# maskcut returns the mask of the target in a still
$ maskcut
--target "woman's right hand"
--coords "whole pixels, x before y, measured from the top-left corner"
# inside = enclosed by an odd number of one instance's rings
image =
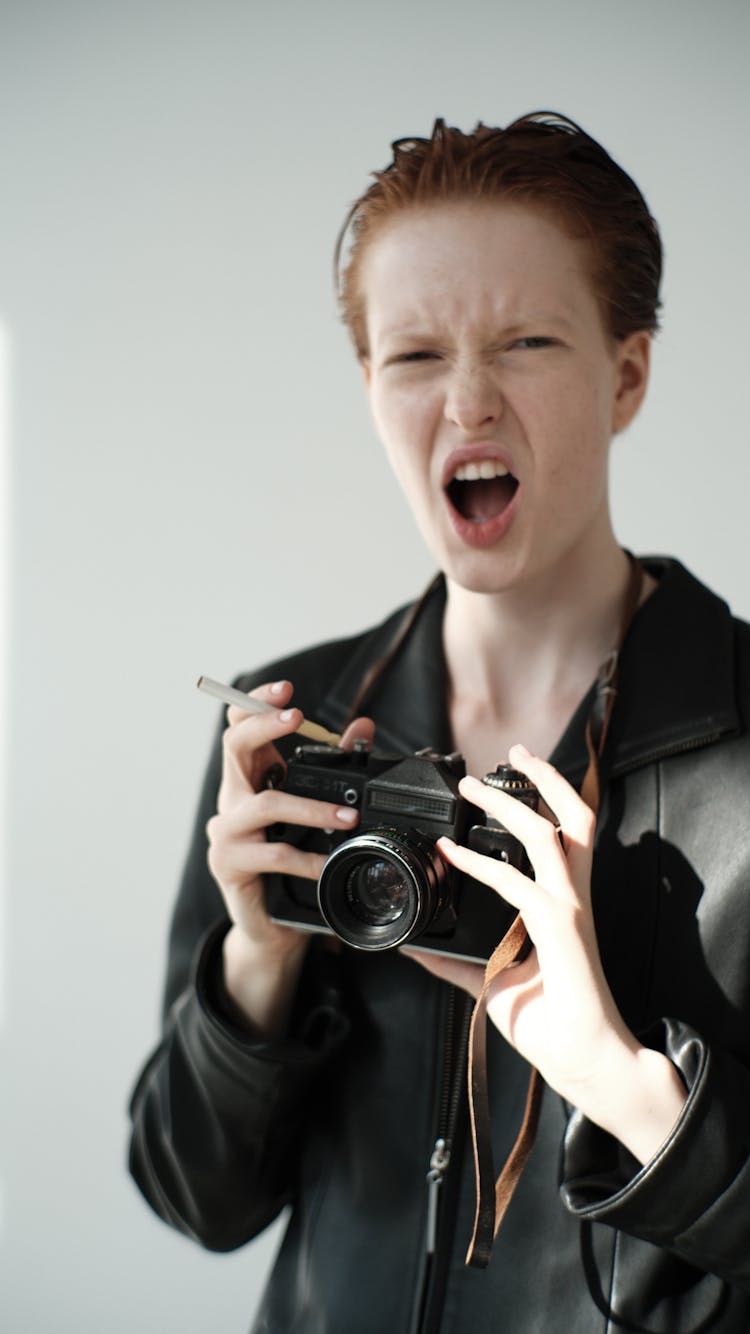
[[[216,814],[207,824],[209,867],[220,888],[233,924],[224,941],[225,986],[239,1016],[248,1026],[269,1036],[283,1033],[310,935],[273,922],[266,913],[263,874],[274,872],[318,880],[326,856],[266,839],[266,829],[277,821],[320,829],[352,830],[358,822],[358,812],[350,808],[288,794],[284,790],[266,786],[266,777],[272,766],[284,763],[274,742],[298,729],[304,717],[299,709],[289,707],[293,691],[292,683],[284,681],[258,687],[251,695],[275,707],[273,713],[249,714],[234,706],[229,707],[223,742],[224,759]],[[358,740],[372,741],[374,723],[363,717],[349,725],[341,741],[348,749]]]

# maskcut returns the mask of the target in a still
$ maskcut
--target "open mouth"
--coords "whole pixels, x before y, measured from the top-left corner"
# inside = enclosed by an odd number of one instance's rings
[[[518,481],[503,464],[492,459],[460,466],[446,488],[450,502],[461,517],[470,522],[478,525],[500,516],[512,501],[518,488]]]

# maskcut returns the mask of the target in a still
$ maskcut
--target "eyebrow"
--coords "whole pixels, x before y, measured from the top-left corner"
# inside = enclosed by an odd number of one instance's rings
[[[573,322],[565,316],[530,313],[520,318],[515,318],[508,324],[498,323],[491,334],[489,340],[492,345],[500,339],[510,339],[523,333],[528,333],[530,328],[538,325],[554,330],[570,333],[574,327]],[[394,339],[406,342],[441,342],[443,335],[442,330],[434,328],[396,324],[392,326],[386,326],[380,333],[381,339]]]

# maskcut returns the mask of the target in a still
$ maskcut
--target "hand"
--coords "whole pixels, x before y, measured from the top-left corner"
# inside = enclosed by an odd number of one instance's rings
[[[209,867],[219,886],[234,925],[225,939],[224,954],[226,989],[242,1015],[253,1026],[276,1032],[283,1026],[309,940],[308,934],[274,923],[266,913],[263,874],[274,872],[318,880],[325,856],[266,840],[266,828],[276,822],[287,822],[312,828],[350,830],[360,819],[355,809],[298,797],[264,785],[270,767],[283,762],[274,742],[298,729],[304,717],[299,709],[289,707],[293,691],[290,681],[261,686],[251,694],[277,708],[273,713],[249,714],[232,705],[227,712],[228,725],[223,737],[224,761],[216,814],[207,824]],[[356,719],[345,732],[341,744],[350,748],[356,739],[371,741],[375,725],[368,719]]]
[[[593,920],[590,886],[595,818],[568,782],[550,765],[518,746],[511,749],[510,762],[533,780],[546,804],[559,818],[561,837],[551,822],[508,795],[469,777],[461,781],[461,795],[499,820],[524,845],[535,874],[533,881],[508,865],[443,839],[438,844],[442,855],[458,869],[487,884],[520,911],[534,948],[524,961],[507,969],[493,983],[488,999],[488,1015],[508,1041],[539,1071],[549,1085],[600,1125],[621,1139],[644,1162],[664,1139],[684,1103],[685,1090],[676,1071],[666,1057],[642,1047],[622,1019],[604,975]],[[480,966],[441,957],[414,955],[430,970],[477,995],[485,973]]]

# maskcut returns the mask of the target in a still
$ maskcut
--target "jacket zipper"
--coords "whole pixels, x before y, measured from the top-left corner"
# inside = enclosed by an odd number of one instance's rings
[[[446,1005],[443,1050],[443,1062],[437,1124],[437,1132],[426,1178],[428,1188],[426,1250],[428,1256],[435,1253],[441,1187],[450,1163],[458,1109],[463,1088],[464,1060],[470,1013],[467,1003],[460,1005],[457,989],[451,986]]]
[[[438,1239],[442,1213],[442,1191],[450,1164],[457,1122],[465,1080],[465,1065],[471,1010],[470,1000],[451,985],[446,996],[442,1027],[442,1066],[436,1124],[436,1135],[426,1172],[427,1202],[424,1254],[413,1328],[414,1334],[424,1334],[436,1327],[430,1299],[439,1276]]]

